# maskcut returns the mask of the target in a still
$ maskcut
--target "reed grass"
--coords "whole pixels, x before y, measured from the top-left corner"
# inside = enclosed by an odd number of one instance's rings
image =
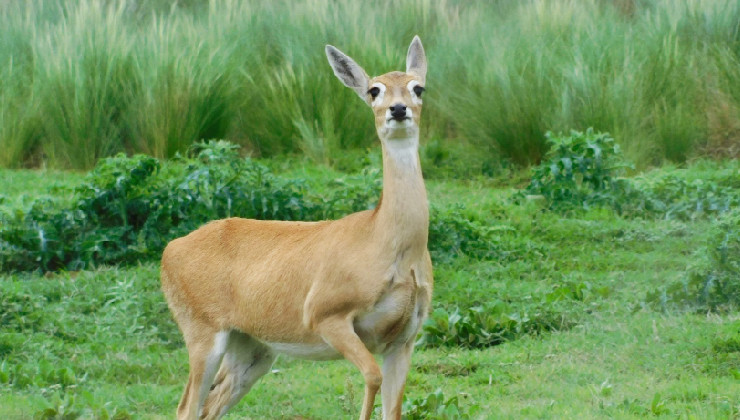
[[[32,0],[0,3],[0,165],[90,168],[98,158],[122,151],[169,157],[201,139],[225,138],[243,145],[251,154],[269,156],[285,153],[302,153],[317,161],[333,164],[345,150],[368,147],[376,142],[369,111],[334,78],[323,54],[324,43],[338,46],[374,75],[403,68],[405,49],[414,34],[420,34],[430,59],[423,136],[457,151],[463,144],[472,156],[524,165],[539,161],[545,151],[544,132],[591,128],[612,133],[630,158],[642,166],[689,159],[700,155],[737,156],[740,151],[740,5],[734,0],[569,0],[472,2],[427,0],[363,2],[356,0],[251,1],[221,0],[166,1]]]

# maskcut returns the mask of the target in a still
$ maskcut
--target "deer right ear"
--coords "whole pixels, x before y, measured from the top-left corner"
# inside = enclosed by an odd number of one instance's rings
[[[325,51],[329,62],[335,74],[345,86],[353,89],[363,100],[367,102],[367,93],[369,86],[369,78],[366,72],[356,63],[349,57],[331,45],[326,45]]]
[[[427,62],[425,53],[421,42],[417,34],[413,39],[407,54],[407,73],[415,74],[417,76],[421,79],[421,83],[425,83],[425,79],[427,71]]]

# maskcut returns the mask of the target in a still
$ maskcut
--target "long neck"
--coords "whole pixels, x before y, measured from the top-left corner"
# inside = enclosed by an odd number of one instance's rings
[[[383,195],[376,211],[376,225],[383,237],[388,238],[392,247],[399,251],[404,251],[410,248],[426,249],[429,223],[429,215],[427,197],[420,164],[418,150],[418,130],[414,130],[406,135],[382,139],[383,159]]]

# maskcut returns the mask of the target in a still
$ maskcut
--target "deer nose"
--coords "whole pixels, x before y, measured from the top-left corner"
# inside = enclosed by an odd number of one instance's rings
[[[398,120],[402,120],[407,117],[406,116],[406,111],[407,107],[400,103],[398,103],[393,105],[389,107],[391,114],[392,118]]]

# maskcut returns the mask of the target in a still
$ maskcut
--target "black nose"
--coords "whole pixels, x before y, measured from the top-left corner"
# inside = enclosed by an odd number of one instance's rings
[[[406,118],[406,106],[402,104],[399,103],[394,105],[390,106],[391,115],[393,119],[400,120],[402,120]]]

